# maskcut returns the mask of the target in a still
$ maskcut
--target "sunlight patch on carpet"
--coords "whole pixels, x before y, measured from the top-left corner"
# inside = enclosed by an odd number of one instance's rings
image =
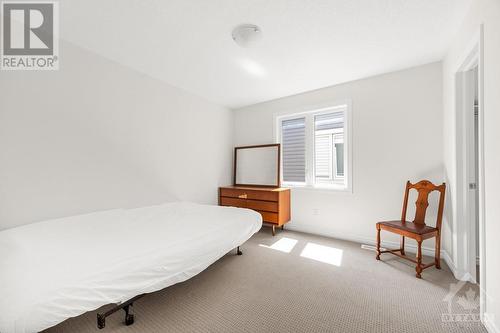
[[[298,242],[298,240],[284,237],[282,238],[271,245],[270,246],[262,244],[259,244],[259,246],[279,251],[287,253],[290,253]]]
[[[302,257],[311,259],[340,267],[342,263],[343,250],[336,248],[317,244],[309,242],[305,247],[302,252],[300,256]]]

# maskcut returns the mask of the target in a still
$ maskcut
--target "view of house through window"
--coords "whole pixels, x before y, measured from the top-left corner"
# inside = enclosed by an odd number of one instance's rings
[[[344,176],[344,153],[343,149],[344,123],[344,111],[340,111],[317,115],[314,117],[315,135],[314,155],[315,169],[315,182],[325,182],[342,181]]]
[[[347,188],[346,170],[348,170],[348,158],[345,150],[347,137],[346,118],[348,110],[347,104],[330,108],[297,114],[278,117],[279,140],[282,146],[282,180],[284,185],[293,186],[306,186],[319,187],[331,185],[337,188]]]

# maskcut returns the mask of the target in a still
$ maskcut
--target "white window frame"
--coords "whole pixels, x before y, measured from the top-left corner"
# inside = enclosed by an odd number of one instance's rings
[[[343,191],[352,193],[353,164],[352,161],[352,110],[351,101],[344,101],[333,103],[329,106],[307,109],[307,110],[290,113],[283,113],[274,115],[274,141],[281,144],[281,123],[285,120],[296,119],[294,118],[305,117],[306,126],[305,133],[305,183],[290,182],[286,182],[281,179],[282,186],[291,188],[302,189]],[[344,131],[343,135],[344,147],[344,177],[341,179],[337,178],[336,181],[323,183],[315,181],[315,161],[314,157],[315,147],[315,135],[314,116],[334,112],[341,109],[345,109],[344,120]],[[283,171],[280,176],[283,177]],[[332,153],[336,153],[333,149]]]

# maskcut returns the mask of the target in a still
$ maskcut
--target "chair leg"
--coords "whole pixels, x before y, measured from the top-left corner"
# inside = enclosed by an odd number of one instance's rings
[[[401,249],[400,253],[401,251],[401,255],[405,255],[405,237],[403,236],[401,236],[400,249]]]
[[[436,237],[435,254],[435,266],[437,269],[441,269],[440,260],[440,233],[438,233],[438,235]]]
[[[380,239],[380,234],[381,230],[377,225],[376,247],[376,260],[380,260],[380,253],[381,255],[380,248],[380,244],[381,240]]]
[[[417,256],[416,275],[417,278],[423,278],[421,277],[422,267],[422,250],[421,248],[422,244],[422,240],[417,240],[418,246],[417,252]]]

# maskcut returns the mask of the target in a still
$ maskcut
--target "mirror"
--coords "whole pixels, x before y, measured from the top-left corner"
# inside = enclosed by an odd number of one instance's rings
[[[233,182],[235,186],[261,186],[280,187],[280,144],[269,144],[265,145],[240,147],[235,147],[234,164],[234,169]]]

